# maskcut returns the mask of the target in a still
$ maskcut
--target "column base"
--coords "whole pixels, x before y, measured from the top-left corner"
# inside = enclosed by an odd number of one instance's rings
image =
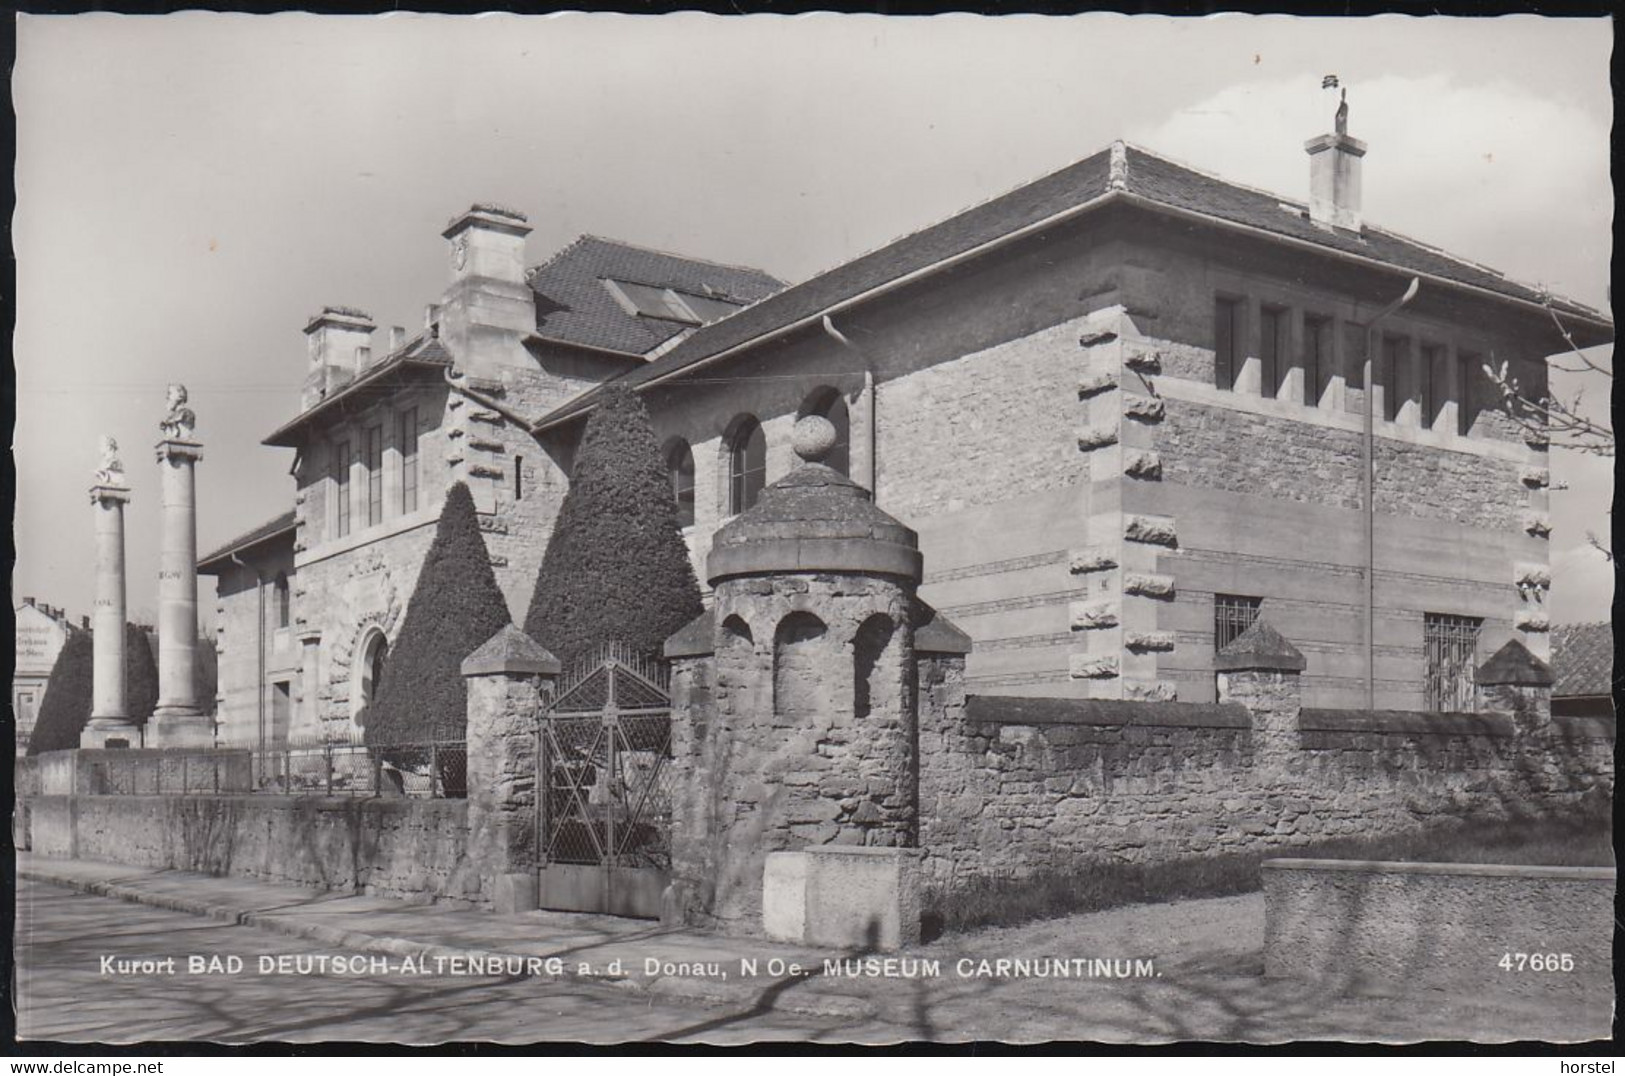
[[[173,707],[158,707],[149,720],[148,748],[213,748],[215,744],[215,723],[212,715],[202,714],[191,708]]]
[[[142,729],[122,717],[93,717],[81,732],[80,749],[140,749],[143,745]]]

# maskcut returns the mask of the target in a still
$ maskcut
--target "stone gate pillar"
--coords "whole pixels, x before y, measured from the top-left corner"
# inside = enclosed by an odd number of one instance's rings
[[[460,669],[467,683],[467,791],[468,853],[494,911],[505,913],[536,909],[538,856],[536,767],[537,730],[541,709],[551,700],[561,665],[554,656],[511,623],[465,658]]]
[[[149,747],[209,747],[214,743],[214,719],[199,707],[195,689],[196,649],[198,640],[197,603],[195,465],[202,457],[202,445],[192,438],[194,416],[186,406],[187,392],[183,385],[170,385],[170,412],[159,426],[165,436],[155,447],[160,470],[162,514],[158,580],[159,696],[153,719]]]
[[[1480,711],[1510,713],[1521,732],[1534,732],[1550,727],[1552,694],[1555,678],[1551,668],[1517,639],[1510,639],[1486,662],[1475,671],[1477,706]]]
[[[1299,721],[1301,710],[1300,676],[1307,663],[1300,651],[1263,620],[1258,620],[1215,655],[1219,703],[1241,703],[1251,714],[1255,765],[1284,773],[1300,755]]]
[[[673,639],[684,658],[710,652],[703,704],[674,705],[674,718],[694,727],[674,731],[674,742],[686,744],[678,782],[706,807],[678,820],[672,872],[689,920],[741,933],[765,933],[819,944],[893,947],[918,937],[918,812],[914,632],[921,561],[915,532],[872,505],[868,492],[821,462],[835,440],[831,424],[813,415],[797,423],[794,446],[801,464],[765,490],[757,504],[717,532],[709,555],[708,576],[714,590],[710,647],[695,647],[690,626]]]
[[[141,731],[129,720],[127,704],[125,639],[126,603],[124,508],[130,501],[130,492],[118,454],[118,445],[111,436],[102,438],[102,460],[90,491],[94,515],[96,594],[94,607],[93,668],[93,705],[90,719],[81,735],[81,748],[141,747]]]

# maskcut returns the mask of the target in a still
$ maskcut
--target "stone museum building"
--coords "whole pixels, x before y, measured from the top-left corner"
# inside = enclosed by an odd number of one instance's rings
[[[363,722],[450,484],[467,482],[512,617],[521,622],[598,386],[617,380],[640,391],[662,440],[684,531],[701,579],[714,534],[794,466],[790,429],[808,413],[829,418],[838,437],[825,462],[873,493],[874,505],[916,532],[925,567],[919,596],[973,639],[965,680],[970,694],[1213,702],[1216,652],[1262,617],[1302,652],[1304,706],[1453,712],[1473,709],[1473,669],[1511,638],[1549,657],[1548,452],[1503,412],[1487,364],[1540,392],[1548,355],[1613,340],[1609,318],[1363,220],[1359,199],[1364,144],[1340,131],[1308,142],[1304,192],[1290,196],[1249,189],[1121,143],[800,283],[587,235],[533,266],[522,212],[476,204],[446,226],[449,285],[418,327],[381,330],[358,308],[326,306],[307,322],[301,409],[263,438],[290,456],[290,510],[199,559],[218,590],[220,743],[261,744],[342,733]]]

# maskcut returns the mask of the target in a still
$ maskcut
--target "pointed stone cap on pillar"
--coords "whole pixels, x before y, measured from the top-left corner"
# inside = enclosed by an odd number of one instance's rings
[[[714,653],[714,612],[708,608],[664,641],[663,654],[666,659],[706,656]]]
[[[965,655],[971,652],[973,644],[970,636],[930,605],[919,602],[919,620],[915,629],[914,647],[916,653]]]
[[[465,678],[492,675],[538,676],[557,676],[561,670],[561,663],[542,646],[510,622],[467,657],[461,664],[461,673]]]
[[[828,572],[897,576],[916,584],[921,580],[922,562],[917,533],[874,505],[869,491],[822,462],[836,441],[833,424],[819,415],[801,417],[794,428],[793,446],[801,462],[785,476],[764,489],[758,502],[717,531],[708,557],[706,574],[710,583],[737,576]]]
[[[1523,686],[1552,686],[1555,682],[1554,674],[1549,666],[1531,653],[1523,643],[1516,639],[1510,639],[1486,662],[1475,671],[1475,683],[1482,686],[1514,685]]]
[[[1214,666],[1217,671],[1260,670],[1302,672],[1307,664],[1301,652],[1263,620],[1259,619],[1215,655]]]

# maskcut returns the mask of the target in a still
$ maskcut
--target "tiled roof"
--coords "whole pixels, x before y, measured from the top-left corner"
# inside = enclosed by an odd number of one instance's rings
[[[1557,625],[1552,632],[1552,664],[1556,679],[1553,693],[1555,697],[1611,696],[1612,690],[1614,643],[1611,622]]]
[[[529,283],[537,298],[537,335],[543,339],[642,356],[691,326],[627,313],[602,284],[606,278],[714,297],[744,305],[752,304],[782,289],[784,283],[756,269],[721,265],[642,248],[594,236],[582,236],[529,274]]]
[[[1195,214],[1223,224],[1239,225],[1410,272],[1474,287],[1521,301],[1539,301],[1540,293],[1490,270],[1370,225],[1359,238],[1318,227],[1308,220],[1301,204],[1286,204],[1277,195],[1242,187],[1128,146],[1115,185],[1109,149],[978,205],[782,291],[729,318],[703,328],[646,366],[634,369],[618,380],[633,385],[672,375],[686,367],[816,315],[840,303],[1118,191],[1153,205]],[[537,423],[541,428],[567,420],[591,408],[596,389],[560,407]],[[1552,296],[1552,306],[1612,331],[1606,317],[1583,306]]]
[[[201,573],[207,567],[214,567],[214,562],[227,560],[231,555],[271,538],[278,537],[285,533],[291,536],[296,524],[294,510],[289,510],[235,538],[198,560],[197,565]]]

